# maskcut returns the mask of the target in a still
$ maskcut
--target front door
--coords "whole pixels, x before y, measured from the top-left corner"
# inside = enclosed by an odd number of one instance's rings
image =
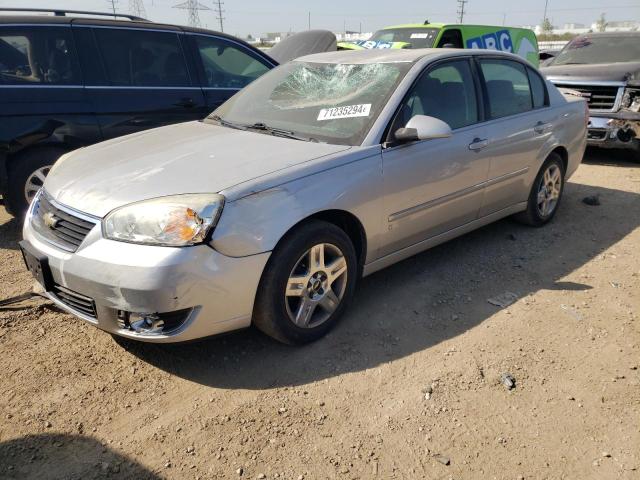
[[[454,132],[452,138],[420,141],[386,148],[383,152],[383,168],[385,191],[385,202],[384,220],[387,225],[386,240],[380,254],[384,256],[472,221],[478,216],[490,161],[484,151],[486,144],[486,128],[478,123],[481,119],[477,80],[473,74],[469,58],[444,62],[428,67],[405,98],[390,130],[390,134],[402,127],[415,115],[426,115],[438,118],[448,123]]]
[[[230,39],[204,34],[189,34],[187,37],[191,46],[194,50],[208,112],[212,112],[233,95],[250,83],[274,67],[275,65],[245,46]]]

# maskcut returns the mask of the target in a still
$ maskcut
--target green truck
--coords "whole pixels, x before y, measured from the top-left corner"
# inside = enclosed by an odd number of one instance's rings
[[[539,63],[537,39],[534,32],[529,29],[499,26],[430,23],[427,21],[422,24],[409,24],[387,27],[378,31],[368,40],[349,42],[341,42],[337,45],[339,50],[351,50],[397,48],[455,48],[490,49],[511,52],[523,57],[537,67]]]

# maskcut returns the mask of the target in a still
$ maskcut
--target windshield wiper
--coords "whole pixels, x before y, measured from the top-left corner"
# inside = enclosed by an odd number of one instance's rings
[[[249,125],[245,125],[245,129],[263,131],[275,136],[303,141],[314,142],[318,142],[318,140],[314,138],[301,136],[292,131],[271,127],[261,122],[259,122]]]
[[[247,130],[246,126],[244,125],[238,124],[224,120],[220,116],[216,115],[213,115],[209,117],[208,118],[213,120],[217,122],[221,125],[227,127],[242,130]]]

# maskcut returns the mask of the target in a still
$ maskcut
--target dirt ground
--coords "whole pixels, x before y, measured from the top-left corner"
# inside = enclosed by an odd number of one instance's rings
[[[543,229],[530,229],[507,219],[431,250],[362,280],[353,306],[336,330],[323,340],[303,348],[283,347],[252,329],[187,345],[161,346],[117,343],[112,337],[42,301],[29,301],[10,309],[0,308],[0,478],[187,478],[346,479],[397,478],[420,479],[639,479],[640,469],[640,166],[610,152],[591,152],[568,185],[557,219]],[[16,246],[21,226],[0,208],[0,298],[22,293],[32,285]],[[519,296],[516,303],[503,309],[487,301],[508,291]],[[516,387],[509,391],[499,380],[505,372],[515,377]],[[587,206],[581,199],[598,194],[601,206]]]

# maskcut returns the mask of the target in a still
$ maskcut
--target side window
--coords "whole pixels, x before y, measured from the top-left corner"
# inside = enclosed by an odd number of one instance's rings
[[[532,97],[527,74],[524,65],[514,61],[497,59],[480,60],[481,70],[485,81],[488,97],[489,114],[491,118],[499,118],[524,112],[532,109]]]
[[[532,98],[533,102],[533,108],[540,108],[545,106],[547,101],[546,98],[546,87],[543,80],[539,74],[535,72],[530,68],[527,68],[527,71],[531,87]]]
[[[219,38],[195,35],[195,43],[204,68],[205,78],[205,86],[215,88],[242,88],[268,71],[270,67],[253,57],[249,53],[227,41]]]
[[[19,85],[41,84],[46,85],[78,85],[82,84],[80,71],[74,49],[71,31],[69,27],[28,27],[0,28],[0,84]]]
[[[393,131],[404,126],[414,115],[425,115],[438,118],[449,124],[452,129],[464,127],[478,122],[477,98],[473,77],[468,60],[457,60],[436,66],[422,75],[404,100],[394,126]]]
[[[449,29],[444,31],[440,40],[437,46],[439,48],[463,48],[463,44],[462,37],[461,33],[459,29]]]
[[[115,86],[161,86],[182,87],[191,85],[187,68],[179,40],[178,35],[172,32],[158,32],[138,30],[94,28],[99,50],[103,59],[109,84]]]

